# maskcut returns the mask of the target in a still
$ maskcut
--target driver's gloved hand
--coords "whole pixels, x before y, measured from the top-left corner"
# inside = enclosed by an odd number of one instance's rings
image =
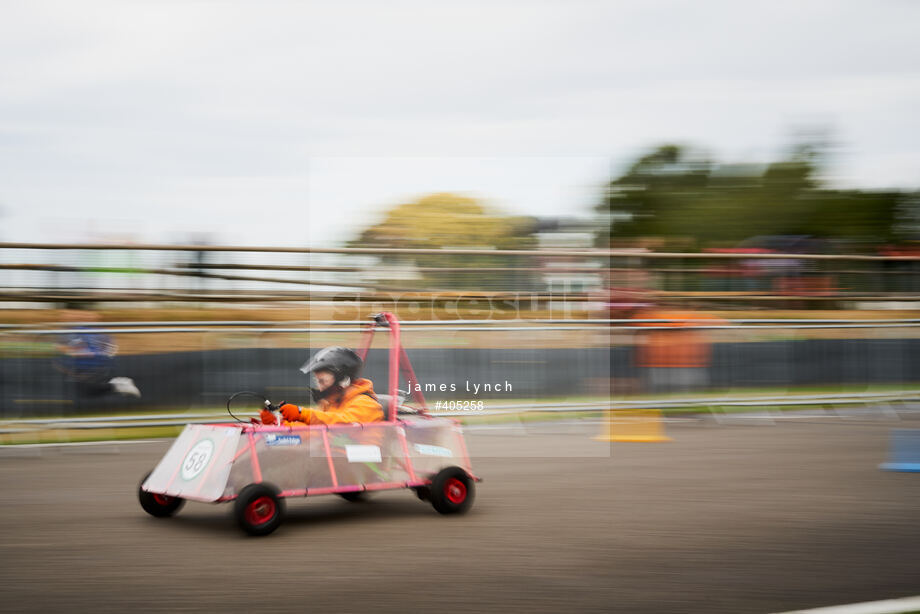
[[[281,413],[285,420],[292,422],[297,421],[301,421],[301,413],[299,408],[295,405],[287,403],[282,404],[280,409]]]
[[[276,425],[277,421],[276,416],[268,409],[263,409],[260,413],[260,417],[262,424],[267,425]]]

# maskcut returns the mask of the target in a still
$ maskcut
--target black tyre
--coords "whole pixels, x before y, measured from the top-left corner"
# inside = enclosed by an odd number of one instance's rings
[[[149,514],[155,517],[169,517],[176,513],[185,503],[184,499],[161,494],[144,491],[141,487],[151,473],[147,473],[138,486],[138,497],[141,507]]]
[[[366,501],[367,497],[367,491],[355,491],[351,492],[337,493],[341,498],[349,502],[355,503],[358,502]]]
[[[279,496],[279,492],[274,486],[265,483],[248,485],[241,491],[234,504],[234,515],[239,525],[246,533],[256,536],[262,536],[270,534],[278,528],[282,522],[284,514],[284,501]]]
[[[467,472],[456,466],[443,469],[434,477],[430,486],[428,495],[435,510],[442,514],[453,514],[466,512],[472,504],[474,497],[474,482]]]

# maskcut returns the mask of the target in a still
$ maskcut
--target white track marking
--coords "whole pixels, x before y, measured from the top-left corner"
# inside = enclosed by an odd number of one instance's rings
[[[785,612],[780,614],[898,614],[920,610],[920,596],[904,598],[848,604]]]
[[[21,444],[8,444],[0,445],[0,454],[4,450],[31,449],[38,448],[61,447],[95,446],[110,445],[123,445],[161,442],[170,441],[175,438],[161,438],[159,439],[135,439],[77,442],[55,442],[43,443]]]

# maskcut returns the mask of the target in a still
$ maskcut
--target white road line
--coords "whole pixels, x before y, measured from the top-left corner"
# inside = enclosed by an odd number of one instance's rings
[[[848,604],[785,612],[780,614],[898,614],[920,610],[920,596],[904,598]]]
[[[77,442],[55,442],[43,443],[21,444],[8,444],[0,445],[0,454],[4,450],[10,450],[36,448],[59,447],[93,446],[112,445],[122,445],[159,442],[168,441],[174,438],[161,438],[159,439],[135,439]]]

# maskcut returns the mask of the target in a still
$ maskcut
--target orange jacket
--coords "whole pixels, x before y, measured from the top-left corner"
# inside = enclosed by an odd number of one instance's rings
[[[364,377],[356,380],[341,393],[319,401],[319,409],[297,407],[300,411],[300,420],[292,422],[284,421],[283,425],[288,426],[349,423],[364,423],[381,421],[385,419],[381,405],[374,396],[373,383]]]
[[[634,319],[649,319],[678,320],[674,322],[664,323],[651,322],[638,324],[649,328],[637,349],[637,361],[639,367],[708,367],[711,355],[711,344],[709,340],[709,331],[692,330],[697,326],[725,324],[723,320],[699,312],[683,311],[646,310],[636,315]],[[664,330],[655,330],[657,327],[671,327]]]

